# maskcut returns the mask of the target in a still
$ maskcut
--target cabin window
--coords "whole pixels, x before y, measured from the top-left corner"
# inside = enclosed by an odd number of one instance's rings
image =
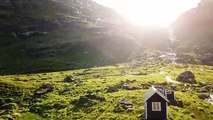
[[[152,102],[152,111],[161,111],[161,102]]]
[[[168,94],[172,94],[172,91],[171,90],[167,90],[166,93]]]

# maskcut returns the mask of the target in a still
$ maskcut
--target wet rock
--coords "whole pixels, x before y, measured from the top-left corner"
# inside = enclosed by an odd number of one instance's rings
[[[54,87],[49,83],[46,83],[42,85],[39,89],[35,91],[35,95],[40,96],[48,93],[53,91]]]
[[[176,79],[177,81],[184,82],[192,84],[195,84],[196,82],[194,74],[190,71],[186,71],[184,72],[179,75],[178,76]]]
[[[68,77],[64,78],[64,82],[69,82],[67,83],[74,82],[74,80],[72,76],[66,76]]]
[[[117,92],[118,90],[119,89],[115,86],[111,86],[113,87],[108,87],[107,89],[107,93]]]
[[[199,98],[203,100],[207,99],[211,96],[208,94],[202,93],[198,95]]]

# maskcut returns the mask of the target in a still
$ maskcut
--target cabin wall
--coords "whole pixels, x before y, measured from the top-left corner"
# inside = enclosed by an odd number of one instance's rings
[[[147,120],[166,120],[167,118],[167,106],[166,102],[162,97],[155,93],[154,95],[147,100]],[[161,102],[161,111],[152,111],[152,102]]]

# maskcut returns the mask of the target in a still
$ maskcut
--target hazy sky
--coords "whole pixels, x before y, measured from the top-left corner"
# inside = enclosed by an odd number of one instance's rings
[[[184,12],[194,7],[196,7],[200,0],[94,0],[97,2],[106,6],[110,7],[114,9],[123,15],[131,21],[132,23],[140,25],[159,25],[165,27],[166,27],[173,21],[178,18],[178,16],[182,14]]]

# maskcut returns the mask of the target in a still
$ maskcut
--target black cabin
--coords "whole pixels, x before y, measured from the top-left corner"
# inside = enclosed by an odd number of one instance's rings
[[[167,94],[165,90],[161,89],[158,89],[154,87],[151,87],[145,94],[144,98],[145,108],[145,120],[166,120],[168,119],[167,114],[167,103],[170,101],[167,98]]]

